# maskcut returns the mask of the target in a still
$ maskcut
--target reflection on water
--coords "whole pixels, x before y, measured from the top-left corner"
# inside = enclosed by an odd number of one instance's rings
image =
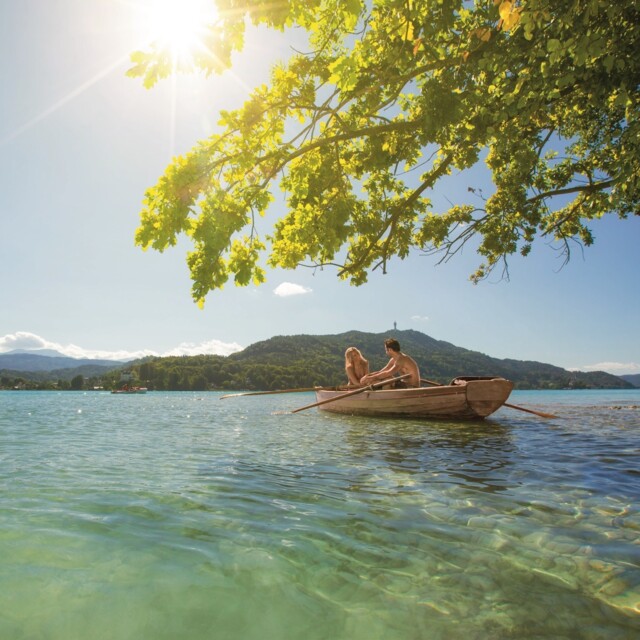
[[[467,423],[392,421],[310,412],[292,415],[275,413],[304,404],[298,397],[246,398],[220,402],[216,394],[153,394],[130,396],[25,393],[0,396],[0,638],[144,638],[342,638],[346,639],[503,638],[635,638],[640,631],[640,462],[640,422],[633,410],[607,410],[619,397],[581,405],[575,393],[562,407],[562,420],[545,421],[504,409],[487,421]],[[528,404],[559,413],[539,395]]]
[[[440,479],[445,472],[450,481],[455,482],[457,478],[463,484],[478,484],[478,490],[499,491],[504,488],[501,482],[496,482],[502,467],[507,465],[514,448],[508,428],[501,424],[490,421],[458,422],[433,421],[429,422],[401,421],[392,422],[360,417],[350,417],[345,420],[349,428],[345,436],[354,456],[369,458],[369,465],[380,459],[395,473],[419,474],[419,478],[413,478],[415,482],[434,482],[433,470],[437,468]]]

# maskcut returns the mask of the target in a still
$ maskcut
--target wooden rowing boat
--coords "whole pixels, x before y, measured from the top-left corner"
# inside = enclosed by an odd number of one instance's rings
[[[448,385],[402,389],[366,389],[361,393],[345,394],[345,390],[321,388],[315,390],[318,408],[329,412],[354,415],[424,419],[481,419],[493,413],[505,404],[513,388],[513,382],[500,377],[457,377]]]

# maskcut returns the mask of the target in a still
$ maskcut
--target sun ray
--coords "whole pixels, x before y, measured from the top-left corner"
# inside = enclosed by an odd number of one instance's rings
[[[4,145],[31,129],[78,97],[114,71],[123,68],[130,59],[130,50],[147,48],[152,45],[170,51],[174,64],[174,69],[192,67],[192,56],[197,52],[205,51],[211,56],[215,57],[215,53],[208,49],[205,44],[208,27],[215,23],[218,17],[213,0],[112,0],[129,8],[131,18],[130,29],[133,29],[134,43],[128,53],[121,56],[87,80],[53,103],[31,119],[0,137],[0,147]],[[177,113],[177,82],[174,74],[171,86],[172,94],[170,144],[171,148],[175,147],[175,120]],[[249,93],[251,89],[235,72],[229,70],[234,81]]]
[[[0,140],[0,146],[16,138],[52,114],[83,93],[105,77],[120,67],[123,67],[128,60],[128,56],[126,55],[120,58],[97,73],[91,78],[71,91],[65,96],[54,103],[42,112],[8,134]]]

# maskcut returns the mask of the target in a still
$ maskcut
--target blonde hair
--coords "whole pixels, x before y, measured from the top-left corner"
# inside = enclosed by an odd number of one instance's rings
[[[345,370],[349,380],[349,384],[358,385],[361,378],[369,373],[369,364],[357,347],[348,347],[345,352]]]
[[[362,361],[367,362],[361,352],[355,347],[349,347],[345,352],[345,362],[347,363],[353,360],[353,355],[357,356],[358,359]]]

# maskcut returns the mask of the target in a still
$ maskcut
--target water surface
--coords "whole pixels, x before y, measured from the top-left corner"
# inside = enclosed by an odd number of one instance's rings
[[[483,422],[464,423],[403,421],[339,416],[316,411],[285,413],[313,401],[312,393],[221,399],[218,393],[159,393],[119,396],[106,393],[0,392],[0,636],[3,640],[168,639],[359,639],[539,638],[632,639],[640,636],[640,390],[605,392],[516,392],[510,402],[561,416],[549,421],[506,408]]]

